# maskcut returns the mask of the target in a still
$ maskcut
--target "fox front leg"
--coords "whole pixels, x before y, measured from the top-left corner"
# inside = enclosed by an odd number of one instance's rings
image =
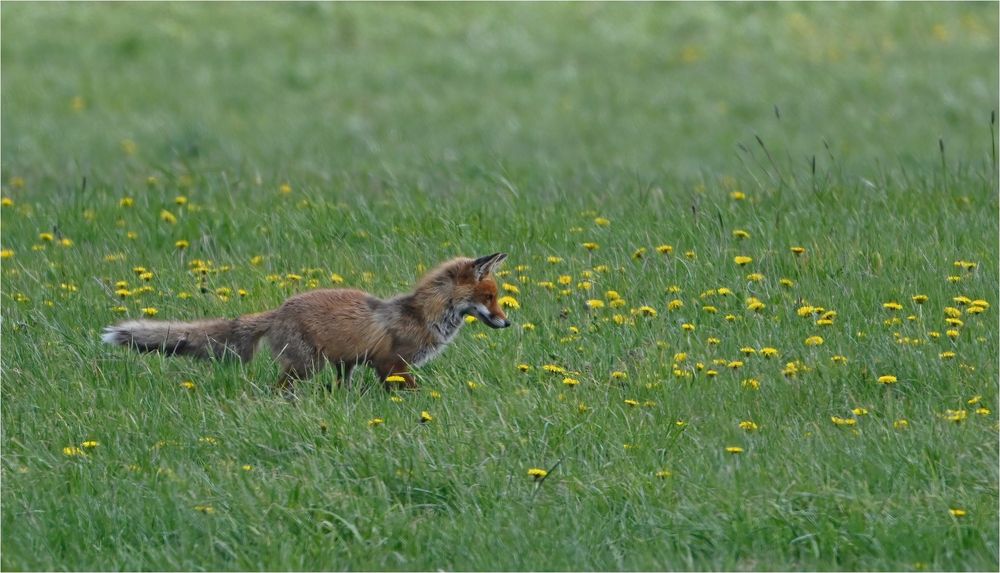
[[[395,389],[417,390],[419,387],[409,370],[409,366],[403,362],[395,362],[390,364],[380,364],[376,365],[376,370],[384,385],[387,391],[391,391]]]

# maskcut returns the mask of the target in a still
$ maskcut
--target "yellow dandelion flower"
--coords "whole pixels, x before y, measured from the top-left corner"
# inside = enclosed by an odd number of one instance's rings
[[[739,428],[749,432],[757,431],[760,427],[755,422],[748,420],[744,420],[739,423]]]
[[[729,446],[725,447],[725,452],[732,454],[739,454],[744,452],[744,449],[742,447],[734,446]]]
[[[733,258],[734,263],[740,266],[744,266],[752,262],[754,260],[750,257],[746,256],[737,256]]]
[[[185,240],[182,239],[175,242],[175,248],[182,250],[188,248],[190,244],[189,241]]]
[[[824,339],[819,336],[809,336],[804,342],[806,346],[818,346],[824,344]]]
[[[160,219],[165,222],[169,224],[176,224],[177,220],[176,216],[169,211],[164,209],[160,213]]]
[[[956,339],[959,335],[959,331],[954,329],[950,329],[945,332],[945,335],[952,339]]]
[[[883,375],[878,377],[877,381],[881,384],[893,384],[898,382],[897,377],[893,375]]]
[[[831,361],[835,363],[836,364],[844,364],[848,361],[846,356],[841,355],[835,355],[831,357]]]
[[[764,347],[760,349],[760,355],[766,358],[771,358],[776,357],[779,353],[777,349],[772,347]]]
[[[801,255],[805,253],[806,249],[800,246],[794,246],[790,248],[791,252],[796,255]]]
[[[893,428],[899,430],[908,428],[909,424],[908,420],[904,419],[898,419],[893,422]]]
[[[532,477],[536,480],[540,480],[545,478],[549,474],[546,470],[539,468],[530,468],[527,472],[528,476]]]
[[[184,389],[187,390],[192,391],[196,389],[196,385],[190,380],[185,380],[181,382],[180,382],[179,386]]]
[[[966,516],[967,514],[966,510],[957,508],[951,508],[950,510],[949,508],[949,513],[954,517],[958,518]]]
[[[653,307],[649,306],[642,306],[638,308],[638,313],[642,315],[647,316],[653,317],[657,316],[657,311]]]
[[[679,299],[674,299],[669,301],[667,305],[667,310],[672,311],[677,310],[683,307],[684,305],[683,301]]]
[[[661,254],[670,254],[673,250],[672,246],[667,244],[663,244],[656,247],[656,251]]]
[[[562,380],[563,384],[567,386],[571,387],[579,385],[579,380],[573,378],[567,377]]]
[[[627,379],[627,373],[622,371],[615,371],[611,372],[611,374],[612,379],[620,380]]]
[[[141,309],[142,313],[147,316],[154,316],[158,314],[158,310],[154,307],[145,307]]]
[[[732,200],[737,201],[741,201],[746,199],[745,193],[740,191],[732,191],[729,195]]]
[[[655,473],[655,477],[659,478],[660,479],[665,479],[670,477],[673,475],[671,471],[667,470],[663,469],[665,470],[660,470]]]
[[[967,410],[955,410],[947,409],[942,416],[945,419],[952,422],[959,423],[963,421],[967,418],[968,414]]]
[[[550,373],[562,374],[566,372],[565,368],[554,364],[547,364],[543,366],[543,370]]]
[[[795,283],[791,279],[785,278],[779,278],[779,283],[781,286],[788,287],[788,288],[793,287]]]
[[[375,427],[384,424],[385,420],[382,418],[375,417],[377,418],[373,418],[368,421],[368,426],[371,427]]]
[[[15,253],[14,250],[7,248],[0,250],[0,259],[9,259],[13,257]]]
[[[610,224],[610,220],[606,218],[602,217],[598,217],[594,219],[594,224],[600,227],[608,227]]]
[[[80,448],[73,446],[69,446],[62,449],[62,453],[66,456],[70,457],[81,456],[85,456],[84,451]]]
[[[883,308],[887,310],[891,310],[895,311],[900,310],[904,307],[899,303],[894,301],[890,301],[882,304]]]
[[[857,407],[853,409],[852,408],[852,413],[856,416],[861,416],[868,415],[869,411],[865,408],[861,407]]]
[[[599,249],[599,244],[595,242],[584,242],[586,243],[582,243],[583,248],[584,248],[589,251],[593,251]]]
[[[99,446],[100,445],[98,441],[93,440],[89,440],[81,443],[81,446],[86,449],[93,449]]]
[[[746,239],[750,238],[750,233],[745,230],[741,229],[737,229],[732,231],[732,236],[737,239]]]
[[[852,418],[841,418],[836,416],[832,416],[831,420],[835,425],[840,426],[855,426],[857,423],[856,419]]]
[[[750,379],[745,379],[741,382],[741,386],[747,389],[754,390],[759,390],[760,386],[759,380],[755,378],[748,378]]]
[[[206,514],[212,514],[216,511],[212,506],[208,505],[196,505],[192,508],[196,511]]]
[[[497,301],[499,305],[505,308],[509,308],[515,310],[520,309],[520,304],[514,297],[510,296],[503,296]]]
[[[420,415],[420,421],[421,423],[425,423],[433,421],[433,417],[431,415],[428,411],[422,411]]]

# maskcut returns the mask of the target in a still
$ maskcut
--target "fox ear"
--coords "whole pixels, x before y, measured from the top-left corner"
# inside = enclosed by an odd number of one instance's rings
[[[493,272],[494,269],[507,258],[507,253],[495,253],[475,259],[472,264],[474,273],[477,281],[481,280]]]

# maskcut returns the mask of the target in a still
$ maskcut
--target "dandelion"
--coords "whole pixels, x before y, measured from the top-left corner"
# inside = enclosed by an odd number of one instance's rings
[[[945,335],[954,340],[955,339],[959,336],[959,331],[954,329],[950,329],[946,331]]]
[[[951,283],[956,283],[961,281],[963,277],[954,275],[951,275],[947,277],[947,281]]]
[[[594,224],[600,227],[608,227],[610,224],[610,220],[606,218],[602,217],[598,217],[594,219]]]
[[[982,395],[976,395],[966,401],[968,405],[974,405],[980,403],[982,399]]]
[[[509,308],[515,310],[520,309],[520,304],[514,297],[510,296],[503,296],[497,301],[499,305],[505,308]]]
[[[530,468],[527,472],[528,476],[533,477],[537,481],[544,479],[548,474],[546,470],[539,468]]]
[[[689,259],[689,260],[693,260],[697,258],[696,252],[692,250],[689,250],[684,253],[685,257]]]
[[[967,514],[966,510],[957,508],[951,508],[950,510],[949,508],[949,513],[954,517],[958,518],[966,516]]]
[[[422,423],[426,423],[430,422],[434,419],[428,411],[422,411],[420,415],[420,422]]]
[[[784,287],[789,288],[793,287],[795,283],[791,279],[785,278],[780,278],[779,280],[779,284]]]
[[[877,381],[881,384],[893,384],[898,381],[896,376],[892,375],[883,375],[878,377]]]
[[[673,358],[674,363],[683,363],[687,358],[687,353],[680,352],[682,353],[676,353]]]
[[[800,246],[794,246],[790,248],[791,252],[796,255],[801,255],[805,253],[806,249]]]
[[[758,430],[759,426],[754,422],[749,420],[745,420],[738,423],[739,428],[748,432],[753,432]]]
[[[727,365],[728,368],[736,370],[740,368],[745,364],[741,361],[735,360],[734,361],[730,361]]]
[[[644,256],[647,251],[648,250],[644,247],[640,247],[633,252],[632,257],[632,258],[636,259],[640,259]]]
[[[642,306],[638,308],[638,313],[644,316],[654,317],[657,316],[657,311],[653,307],[649,306]]]
[[[584,248],[589,251],[593,251],[599,249],[599,247],[598,243],[592,242],[584,242],[586,243],[582,243],[583,249]]]
[[[573,378],[567,377],[562,380],[563,384],[567,386],[572,387],[579,385],[579,380]]]
[[[677,310],[683,307],[684,305],[683,301],[679,299],[674,299],[669,301],[667,305],[668,310],[671,311]]]
[[[1,250],[0,251],[0,259],[5,259],[3,260],[9,259],[13,257],[15,253],[12,249],[6,248]]]
[[[158,309],[154,307],[145,307],[141,309],[142,313],[147,316],[154,316],[158,313]]]
[[[628,377],[626,372],[620,371],[614,371],[610,374],[613,379],[620,380],[626,379]]]
[[[375,417],[377,418],[373,418],[368,421],[368,426],[371,427],[375,427],[384,424],[385,420],[382,418]]]
[[[182,250],[188,248],[190,244],[189,241],[185,240],[182,239],[175,242],[175,248]]]
[[[99,446],[99,441],[89,440],[81,443],[81,446],[86,449],[93,449]]]
[[[746,199],[745,193],[738,191],[732,191],[729,195],[732,200],[737,201],[741,201]]]
[[[967,419],[968,413],[965,409],[959,410],[955,410],[947,409],[942,416],[945,420],[950,421],[956,423],[960,423]]]
[[[84,451],[80,448],[73,446],[63,447],[62,452],[65,456],[70,457],[85,456]]]
[[[744,266],[752,262],[754,260],[750,257],[746,256],[737,256],[733,258],[734,263],[740,266]]]
[[[670,254],[673,250],[672,246],[667,244],[663,244],[656,247],[656,251],[661,254]]]
[[[543,370],[550,373],[562,374],[566,372],[565,368],[554,364],[547,364],[543,366]]]
[[[180,381],[179,386],[182,388],[189,391],[192,391],[196,389],[196,385],[190,380],[185,380],[181,382]]]
[[[635,407],[639,405],[639,401],[632,399],[624,399],[624,404],[630,407]]]
[[[840,426],[855,426],[857,422],[855,418],[841,418],[836,416],[832,416],[831,420],[835,425]]]
[[[588,407],[583,403],[578,403],[577,408],[579,413],[584,413],[588,411]]]
[[[908,428],[909,424],[908,420],[904,419],[898,419],[893,422],[893,428],[899,430]]]
[[[975,409],[975,414],[982,416],[987,416],[991,414],[991,412],[988,408],[982,407]]]
[[[724,448],[726,452],[733,455],[743,453],[744,451],[745,450],[741,447],[735,446],[728,446]]]
[[[169,211],[164,209],[165,210],[161,210],[160,215],[159,214],[161,220],[169,224],[176,224],[177,220],[176,216]]]
[[[804,342],[806,346],[819,346],[824,343],[824,339],[819,336],[811,336],[806,338]]]
[[[750,378],[748,379],[744,379],[741,383],[741,387],[751,390],[759,390],[760,386],[759,380],[755,378]]]
[[[861,407],[857,407],[853,409],[852,408],[852,413],[856,416],[863,416],[868,415],[869,411],[865,408]]]
[[[685,331],[690,332],[695,330],[695,325],[690,323],[682,323],[681,328]]]
[[[750,238],[750,234],[746,231],[741,229],[737,229],[732,231],[733,237],[737,239],[746,239]]]
[[[196,505],[192,508],[196,511],[206,514],[213,514],[216,510],[210,505]]]
[[[662,469],[664,470],[660,470],[655,473],[655,477],[659,478],[660,479],[666,479],[672,477],[672,472],[668,470]]]
[[[950,360],[956,357],[956,353],[952,351],[946,351],[939,354],[939,358],[942,360]]]
[[[754,297],[749,297],[746,302],[748,310],[758,312],[764,309],[766,305],[758,299]]]

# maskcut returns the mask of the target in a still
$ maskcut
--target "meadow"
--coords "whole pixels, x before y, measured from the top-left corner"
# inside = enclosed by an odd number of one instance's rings
[[[997,180],[998,14],[992,4],[406,4],[6,3],[2,4],[2,233],[1,240],[2,569],[11,570],[998,570],[998,184]],[[289,295],[314,288],[355,287],[385,296],[403,291],[438,260],[509,252],[500,277],[512,328],[497,331],[468,323],[450,348],[417,372],[420,393],[385,393],[369,371],[354,389],[325,390],[333,371],[300,386],[294,402],[273,391],[279,368],[265,349],[247,366],[142,355],[100,344],[100,329],[124,318],[232,317],[275,307]]]

